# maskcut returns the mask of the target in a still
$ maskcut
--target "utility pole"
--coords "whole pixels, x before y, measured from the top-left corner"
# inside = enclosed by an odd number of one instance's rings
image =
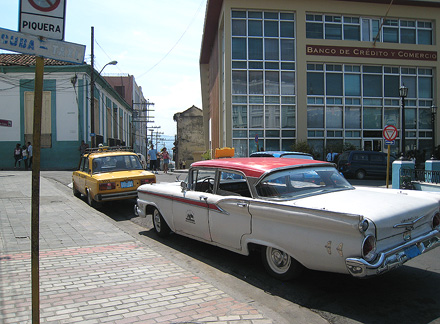
[[[95,88],[94,67],[94,28],[92,25],[91,30],[91,72],[90,93],[91,91],[90,100],[90,106],[91,116],[90,120],[91,124],[91,146],[93,149],[96,145],[95,136],[95,119],[95,115],[94,117],[95,111],[95,103],[94,96]]]
[[[148,123],[154,123],[153,118],[154,120],[154,116],[149,116],[149,112],[151,112],[155,110],[149,108],[150,106],[154,106],[155,104],[151,102],[150,102],[148,98],[145,102],[136,103],[134,102],[132,103],[133,107],[133,111],[138,112],[145,112],[146,114],[145,120],[143,120],[142,116],[138,115],[136,119],[133,119],[133,123],[146,123],[145,130],[146,138],[145,136],[146,149],[145,156],[147,156],[148,152]],[[134,105],[141,105],[142,109],[134,109]]]

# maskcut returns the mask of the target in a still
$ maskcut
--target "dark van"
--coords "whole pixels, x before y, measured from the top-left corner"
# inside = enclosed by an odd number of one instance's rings
[[[386,177],[387,159],[387,154],[382,152],[368,151],[346,151],[339,155],[338,160],[338,169],[346,178],[353,177],[359,179],[363,179],[367,176]],[[390,160],[390,165],[394,160],[392,157]]]

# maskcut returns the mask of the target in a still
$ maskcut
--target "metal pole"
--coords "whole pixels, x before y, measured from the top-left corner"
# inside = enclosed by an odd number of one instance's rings
[[[32,176],[31,233],[31,262],[32,308],[32,323],[36,324],[40,323],[40,315],[39,276],[39,225],[40,171],[41,132],[42,107],[44,62],[44,58],[40,57],[36,57],[35,83],[34,96],[34,109],[33,132],[33,155]]]
[[[403,97],[401,97],[402,115],[401,137],[402,145],[402,156],[405,160],[406,157],[405,150],[405,126],[406,128],[405,121],[405,98]]]
[[[435,157],[435,126],[436,108],[438,107],[434,106],[431,106],[431,114],[432,132],[432,157]]]
[[[94,67],[94,28],[92,25],[91,30],[91,73],[90,90],[91,94],[90,95],[90,106],[91,116],[90,120],[91,124],[91,146],[93,149],[96,145],[95,138],[95,118],[95,102],[94,97],[95,88]]]

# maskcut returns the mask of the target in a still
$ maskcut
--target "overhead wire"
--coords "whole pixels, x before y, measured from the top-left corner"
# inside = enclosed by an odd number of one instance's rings
[[[186,28],[178,39],[175,43],[165,55],[160,59],[151,67],[145,72],[139,75],[138,78],[140,78],[152,71],[155,68],[163,61],[167,58],[170,53],[175,49],[182,39],[191,26],[194,22],[199,12],[202,7],[202,4],[207,0],[202,0],[199,6],[190,22],[187,26]]]

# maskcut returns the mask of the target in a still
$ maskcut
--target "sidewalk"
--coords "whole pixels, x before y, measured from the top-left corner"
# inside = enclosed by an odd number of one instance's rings
[[[274,312],[259,306],[250,298],[235,297],[205,280],[155,251],[145,243],[125,232],[110,218],[76,198],[60,184],[41,177],[40,208],[40,323],[242,323],[247,324],[286,323]],[[17,171],[0,171],[0,323],[31,323],[31,262],[30,258],[31,206],[31,172]],[[288,323],[322,323],[322,317],[295,304],[298,309],[294,318],[289,319]]]

